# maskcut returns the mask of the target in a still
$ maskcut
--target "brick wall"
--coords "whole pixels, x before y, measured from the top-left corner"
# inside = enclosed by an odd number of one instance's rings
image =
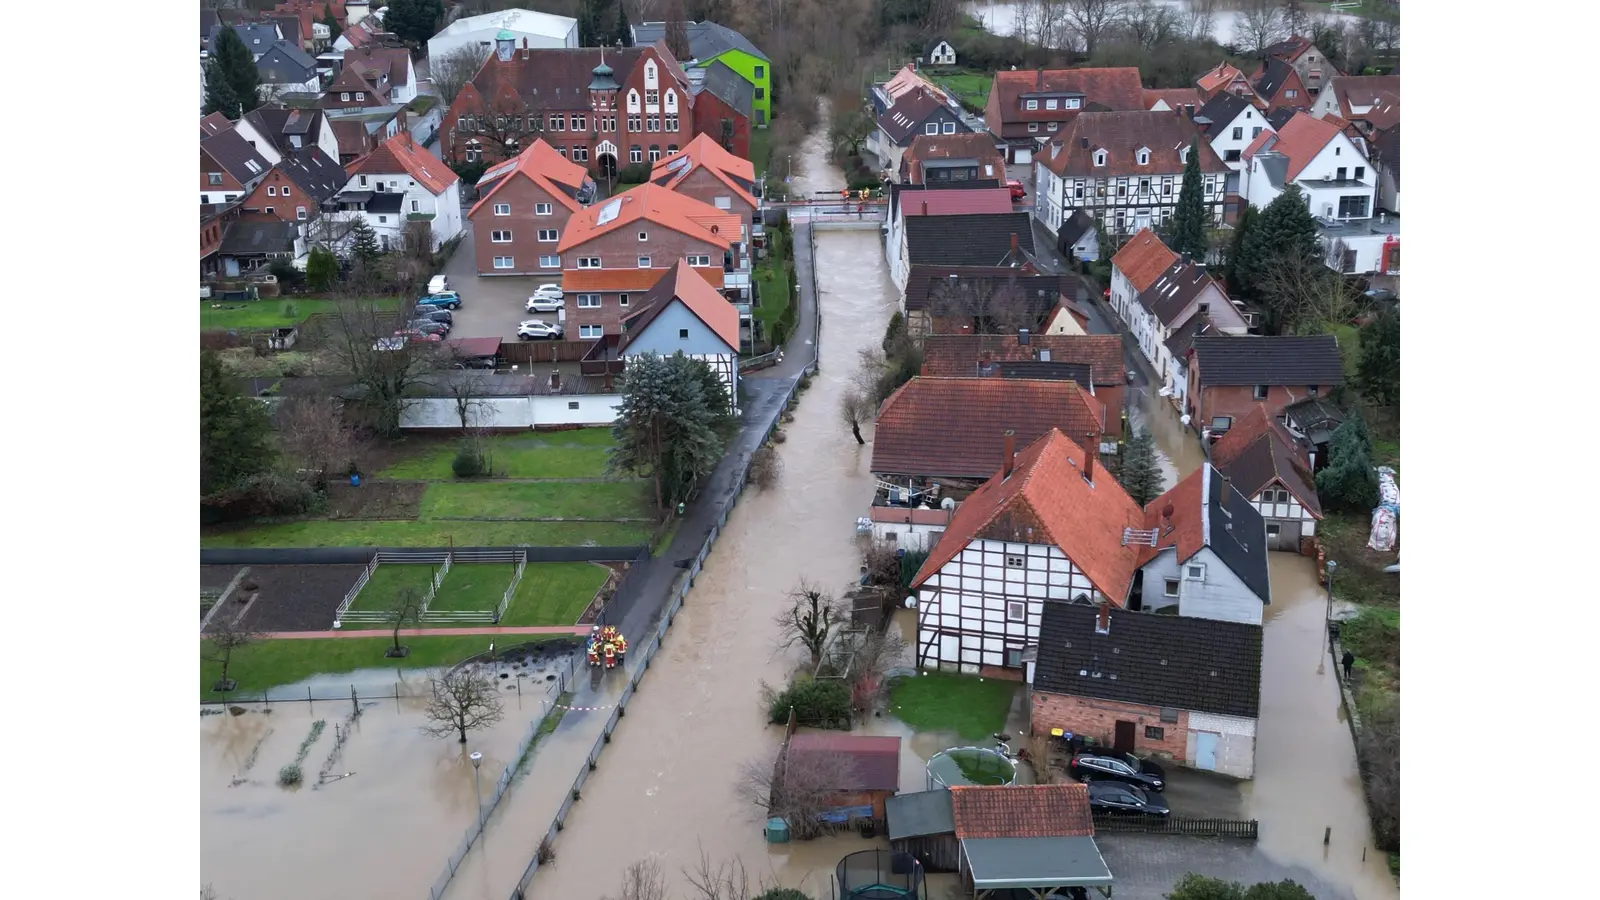
[[[1156,754],[1172,760],[1184,761],[1188,726],[1188,712],[1178,710],[1178,721],[1163,723],[1160,719],[1161,709],[1102,700],[1034,691],[1031,696],[1031,728],[1034,735],[1048,735],[1053,727],[1092,738],[1099,742],[1112,745],[1115,735],[1115,722],[1119,721],[1134,721],[1134,752],[1141,755]],[[1163,735],[1160,740],[1146,737],[1146,726],[1161,728]]]
[[[750,120],[735,110],[710,91],[703,91],[693,100],[693,128],[695,134],[707,134],[721,145],[722,139],[722,118],[730,119],[733,124],[733,137],[729,151],[742,158],[749,159]]]
[[[698,167],[673,190],[677,193],[691,197],[713,207],[717,207],[716,198],[726,198],[730,201],[729,212],[739,215],[743,224],[747,226],[752,222],[754,206],[742,197],[741,192],[736,191],[705,167]]]
[[[478,273],[482,275],[548,275],[550,283],[560,283],[560,268],[540,269],[540,256],[556,256],[560,235],[565,229],[571,212],[529,177],[513,174],[508,176],[511,180],[500,187],[488,203],[483,204],[470,219],[473,230],[475,261]],[[494,257],[512,256],[515,266],[511,269],[494,269]],[[491,238],[494,231],[511,231],[511,243],[494,243]],[[555,241],[539,241],[538,234],[541,229],[555,229],[557,233]],[[537,203],[550,203],[551,214],[546,216],[534,215]],[[493,206],[503,203],[510,205],[510,215],[495,216]]]
[[[1190,413],[1196,428],[1208,428],[1216,416],[1231,416],[1236,423],[1258,405],[1264,405],[1269,415],[1275,418],[1280,415],[1285,407],[1310,396],[1309,385],[1270,385],[1265,400],[1258,400],[1253,397],[1254,387],[1249,385],[1203,387],[1197,394],[1194,383],[1198,367],[1190,366],[1191,382],[1188,397],[1192,405],[1198,396],[1198,407]],[[1326,396],[1333,385],[1318,385],[1318,395]]]
[[[707,255],[713,267],[722,265],[724,249],[708,241],[697,239],[652,222],[641,220],[626,225],[570,249],[561,255],[564,271],[576,271],[579,257],[600,257],[602,270],[636,269],[638,257],[649,255],[651,269],[658,272],[657,278],[678,261],[690,255]],[[625,311],[620,305],[618,291],[603,292],[600,308],[579,308],[572,290],[568,289],[566,329],[568,336],[577,336],[582,325],[602,325],[606,334],[619,334],[623,314],[638,310],[636,305]],[[645,242],[638,239],[640,231],[647,235]],[[637,296],[637,292],[630,295],[630,301]]]

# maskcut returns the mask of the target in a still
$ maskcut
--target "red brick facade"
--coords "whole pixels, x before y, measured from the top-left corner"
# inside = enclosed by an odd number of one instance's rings
[[[696,168],[673,188],[674,192],[693,198],[713,207],[725,210],[740,217],[742,223],[748,227],[753,221],[754,206],[743,192],[735,189],[712,172],[702,166]],[[720,197],[727,201],[727,206],[717,202]],[[748,238],[748,229],[742,239]]]
[[[749,119],[729,105],[709,90],[702,90],[694,99],[693,110],[694,128],[695,134],[706,134],[719,143],[723,144],[723,129],[722,122],[725,118],[731,122],[733,130],[732,138],[726,146],[732,154],[749,159],[750,127]]]
[[[247,221],[304,221],[317,217],[318,205],[307,195],[278,167],[274,167],[241,203],[240,218]]]
[[[657,223],[642,219],[629,225],[601,235],[562,253],[563,283],[567,299],[566,336],[570,339],[580,338],[582,326],[601,326],[604,334],[619,334],[621,319],[638,308],[621,306],[621,293],[636,294],[647,290],[678,261],[691,256],[706,256],[712,268],[721,269],[725,250],[708,240],[696,239]],[[580,306],[579,296],[597,294],[601,297],[599,307]],[[600,271],[580,267],[580,259],[600,258]],[[639,266],[639,257],[649,256],[649,267]],[[639,272],[647,268],[652,274],[645,276]],[[648,239],[638,240],[642,232]]]
[[[476,266],[479,275],[547,275],[551,283],[560,282],[561,262],[557,247],[573,212],[532,179],[513,174],[506,183],[467,217],[473,230]],[[494,266],[496,258],[510,257],[513,264],[510,268]],[[548,204],[549,215],[538,215],[539,204]],[[554,256],[554,266],[542,266],[541,259]],[[509,241],[495,241],[497,231],[502,239],[509,233]],[[496,214],[497,207],[506,214]]]
[[[1224,431],[1249,413],[1258,405],[1263,405],[1270,417],[1276,419],[1287,406],[1311,396],[1310,385],[1281,386],[1268,384],[1265,398],[1257,398],[1255,394],[1256,386],[1244,385],[1213,386],[1201,388],[1198,383],[1198,367],[1191,364],[1189,372],[1190,382],[1187,397],[1188,412],[1196,429]],[[1232,420],[1225,427],[1212,429],[1217,417],[1227,417]],[[1332,385],[1317,385],[1317,395],[1326,397]]]
[[[1030,723],[1032,735],[1040,736],[1049,735],[1053,727],[1109,745],[1114,743],[1116,723],[1120,721],[1134,723],[1134,744],[1131,751],[1142,756],[1154,754],[1180,762],[1185,761],[1188,724],[1188,711],[1177,710],[1177,722],[1161,722],[1161,709],[1111,701],[1034,691],[1031,695]],[[1159,729],[1160,738],[1148,737],[1150,728]]]

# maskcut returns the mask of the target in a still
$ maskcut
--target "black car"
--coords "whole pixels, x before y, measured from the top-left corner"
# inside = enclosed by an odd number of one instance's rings
[[[407,326],[408,329],[418,331],[424,334],[437,334],[442,335],[447,334],[450,329],[448,325],[428,319],[413,319]]]
[[[453,312],[431,306],[417,306],[413,312],[413,319],[429,319],[449,327],[453,327]]]
[[[496,358],[492,356],[477,356],[473,357],[458,357],[453,364],[454,368],[460,370],[476,369],[491,370],[496,369]]]
[[[1079,753],[1072,760],[1070,769],[1073,776],[1081,781],[1093,781],[1100,780],[1121,782],[1156,791],[1165,790],[1165,772],[1159,765],[1151,761],[1138,758],[1131,754],[1104,749]]]
[[[1166,817],[1171,812],[1163,799],[1136,786],[1113,782],[1091,782],[1087,787],[1090,808],[1093,813],[1108,814],[1130,814]]]

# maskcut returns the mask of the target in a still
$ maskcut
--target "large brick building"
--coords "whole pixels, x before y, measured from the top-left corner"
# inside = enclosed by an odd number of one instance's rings
[[[549,275],[553,284],[561,276],[561,261],[558,248],[569,219],[595,198],[596,186],[583,167],[562,157],[543,139],[537,139],[514,158],[491,167],[478,183],[480,198],[467,215],[473,229],[476,267],[479,275]]]
[[[694,100],[686,74],[664,43],[616,49],[516,47],[509,32],[501,32],[495,51],[449,107],[440,126],[441,151],[450,162],[499,162],[516,155],[533,139],[542,137],[561,155],[604,176],[629,165],[647,166],[686,147],[695,133]]]
[[[749,227],[759,202],[755,196],[755,177],[753,163],[737,156],[722,147],[709,134],[696,136],[679,154],[661,160],[651,170],[650,181],[711,206],[738,214],[744,226],[740,240],[749,240]]]

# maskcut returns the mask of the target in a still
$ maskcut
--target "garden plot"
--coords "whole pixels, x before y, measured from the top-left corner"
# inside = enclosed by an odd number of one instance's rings
[[[498,615],[506,609],[508,597],[515,595],[525,567],[525,553],[513,550],[425,553],[380,551],[367,579],[347,609],[338,617],[342,627],[361,627],[376,624],[392,624],[392,614],[401,591],[413,589],[424,603],[419,622],[407,624],[428,627],[495,624]]]
[[[242,610],[241,623],[246,629],[263,632],[324,631],[329,628],[339,604],[361,575],[363,567],[356,565],[310,565],[288,566],[252,565],[230,598],[228,605]],[[218,610],[218,616],[230,611]]]

